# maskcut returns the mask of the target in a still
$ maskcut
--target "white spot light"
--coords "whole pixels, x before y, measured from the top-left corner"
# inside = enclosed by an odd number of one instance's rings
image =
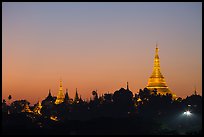
[[[188,110],[183,113],[183,114],[187,116],[191,116],[193,114]]]

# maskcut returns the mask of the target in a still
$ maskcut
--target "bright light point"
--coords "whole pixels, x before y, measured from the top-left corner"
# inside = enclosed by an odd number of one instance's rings
[[[193,114],[188,110],[183,113],[183,114],[187,116],[191,116]]]

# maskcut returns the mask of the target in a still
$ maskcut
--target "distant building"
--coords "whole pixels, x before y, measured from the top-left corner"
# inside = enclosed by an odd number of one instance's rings
[[[23,109],[21,112],[27,112],[31,113],[32,111],[30,109],[28,104],[26,102]]]
[[[79,103],[79,98],[77,90],[77,89],[76,87],[76,92],[74,100],[74,103]]]
[[[38,102],[34,107],[33,111],[35,114],[42,115],[41,112],[41,110],[42,106],[40,101],[38,101]]]
[[[60,79],[60,88],[58,93],[57,98],[55,102],[55,104],[62,104],[60,103],[64,102],[65,96],[63,92],[62,85],[62,81]]]
[[[47,97],[43,100],[42,101],[42,105],[44,106],[48,106],[54,104],[55,100],[56,100],[51,94],[51,90],[49,88],[49,92]]]
[[[161,74],[160,69],[160,64],[158,52],[159,50],[157,46],[156,44],[156,47],[154,61],[154,65],[152,74],[149,79],[148,82],[147,87],[145,87],[151,91],[155,90],[156,89],[157,89],[157,93],[162,95],[171,94],[173,95],[173,98],[176,98],[176,95],[171,92],[166,83],[163,75]]]
[[[65,98],[64,97],[64,102],[68,104],[69,103],[70,103],[69,99],[70,100],[68,93],[68,89],[66,89]]]

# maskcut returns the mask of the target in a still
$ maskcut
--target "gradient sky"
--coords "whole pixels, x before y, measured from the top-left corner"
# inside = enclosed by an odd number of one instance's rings
[[[2,97],[7,99],[8,95],[11,94],[14,100],[19,99],[27,99],[32,104],[43,100],[48,94],[48,90],[51,89],[52,95],[57,95],[59,88],[59,80],[62,79],[63,83],[63,91],[68,87],[69,94],[73,99],[76,87],[83,99],[89,99],[93,90],[97,89],[99,94],[110,92],[111,93],[125,86],[128,80],[130,89],[134,94],[146,86],[153,69],[153,63],[156,43],[158,40],[161,71],[170,89],[175,94],[183,98],[193,93],[195,85],[198,93],[202,95],[202,12],[202,3],[197,2],[195,3],[156,3],[158,2],[150,3],[84,3],[24,3],[4,3],[2,5],[2,54],[2,72],[3,76],[2,81]]]

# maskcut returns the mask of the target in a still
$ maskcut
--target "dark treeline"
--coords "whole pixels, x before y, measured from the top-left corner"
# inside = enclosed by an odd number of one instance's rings
[[[128,88],[126,89],[123,88],[113,93],[107,93],[99,97],[97,91],[92,92],[93,100],[85,101],[76,94],[75,98],[71,99],[66,92],[63,104],[55,104],[56,97],[53,97],[50,92],[46,98],[42,102],[39,102],[33,106],[26,100],[18,100],[14,101],[8,105],[4,99],[2,103],[2,114],[3,118],[2,131],[3,134],[66,134],[70,135],[79,134],[140,134],[168,134],[183,135],[197,134],[201,135],[202,129],[202,96],[196,94],[196,93],[184,99],[181,98],[173,99],[171,94],[162,95],[158,94],[156,89],[151,92],[146,88],[140,89],[139,93],[134,95]],[[188,115],[183,115],[188,109],[192,113]]]

